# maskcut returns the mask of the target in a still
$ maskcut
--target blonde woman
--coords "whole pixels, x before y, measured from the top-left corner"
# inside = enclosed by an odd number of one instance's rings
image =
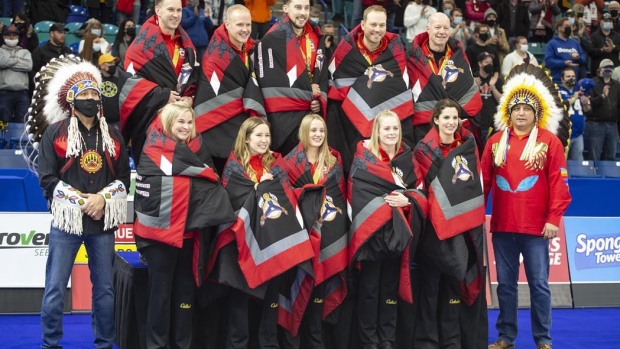
[[[103,26],[102,26],[101,22],[94,18],[90,18],[86,23],[86,26],[84,30],[84,39],[81,40],[79,44],[78,53],[80,53],[85,49],[86,43],[86,34],[93,34],[92,43],[92,51],[96,53],[110,53],[112,48],[112,47],[107,41],[104,36]]]
[[[349,199],[352,217],[349,246],[349,264],[361,264],[360,274],[358,307],[360,336],[365,349],[388,349],[393,347],[396,326],[398,297],[408,302],[412,302],[410,278],[408,273],[411,255],[408,251],[415,251],[420,226],[419,222],[423,220],[426,200],[423,194],[415,189],[416,178],[413,165],[411,148],[402,141],[401,123],[397,114],[389,110],[380,112],[375,118],[370,139],[359,143],[353,162],[349,183]]]
[[[183,102],[176,102],[165,106],[154,120],[148,132],[149,137],[143,149],[142,158],[137,170],[135,205],[136,215],[134,226],[137,247],[147,264],[149,273],[147,318],[146,323],[146,341],[148,347],[162,347],[191,348],[192,336],[192,322],[196,284],[200,277],[193,274],[193,260],[203,260],[201,256],[194,257],[194,247],[200,237],[199,230],[234,221],[235,217],[226,191],[222,188],[203,140],[195,133],[193,108]]]

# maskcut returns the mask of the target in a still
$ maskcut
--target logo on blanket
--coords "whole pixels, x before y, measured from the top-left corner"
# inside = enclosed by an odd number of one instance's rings
[[[393,73],[383,68],[381,64],[377,64],[366,69],[365,75],[368,76],[368,81],[367,86],[369,89],[372,88],[372,82],[383,82],[387,76],[392,77],[395,75]]]
[[[269,193],[264,193],[259,201],[259,206],[262,210],[263,213],[260,219],[260,225],[264,226],[266,219],[277,219],[281,217],[282,213],[288,215],[288,211],[279,204],[277,196],[273,194]]]
[[[333,202],[333,198],[327,194],[321,207],[320,213],[320,217],[319,223],[321,224],[325,222],[333,221],[338,213],[342,214],[342,209],[336,206]]]
[[[473,178],[473,173],[469,170],[468,166],[468,162],[465,158],[460,155],[456,155],[454,159],[452,160],[451,165],[455,170],[455,173],[452,178],[452,183],[455,184],[458,179],[465,182]]]
[[[441,73],[442,79],[443,77],[443,81],[444,89],[447,83],[451,83],[457,80],[458,79],[458,75],[459,73],[463,73],[463,69],[461,68],[456,67],[453,60],[448,60]]]
[[[407,188],[407,186],[404,181],[403,178],[404,174],[402,170],[396,166],[392,168],[392,175],[394,179],[396,184],[403,188]]]
[[[322,49],[318,49],[315,64],[315,69],[323,70],[322,69],[324,61],[324,56],[323,51]]]

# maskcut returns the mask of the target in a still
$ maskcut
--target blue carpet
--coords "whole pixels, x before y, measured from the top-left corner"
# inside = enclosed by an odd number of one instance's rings
[[[554,340],[554,349],[578,349],[609,348],[620,349],[620,308],[595,308],[593,309],[553,309],[553,317],[552,336]],[[29,349],[38,348],[41,343],[40,317],[36,315],[0,315],[0,348],[21,349]],[[90,324],[90,315],[65,315],[64,320],[65,335],[61,343],[67,349],[81,348],[93,348],[93,336]],[[529,310],[519,310],[519,326],[520,332],[515,346],[519,349],[535,349],[530,326]],[[490,342],[498,336],[494,326],[498,314],[498,310],[489,310],[489,332]]]

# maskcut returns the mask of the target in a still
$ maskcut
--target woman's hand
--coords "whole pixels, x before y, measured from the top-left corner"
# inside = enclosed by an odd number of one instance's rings
[[[406,196],[399,192],[392,192],[384,198],[385,202],[390,206],[395,207],[404,207],[409,205],[409,201]]]

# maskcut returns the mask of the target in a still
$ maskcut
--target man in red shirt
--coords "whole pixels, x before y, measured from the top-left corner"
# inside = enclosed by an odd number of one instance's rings
[[[506,81],[503,95],[495,119],[495,125],[501,129],[488,140],[481,160],[485,197],[491,192],[493,200],[491,224],[492,239],[496,261],[498,285],[497,291],[500,311],[496,326],[500,337],[487,348],[500,349],[514,348],[514,342],[517,335],[517,284],[520,264],[518,255],[522,255],[530,291],[532,319],[532,332],[538,349],[551,349],[551,295],[548,283],[549,271],[549,240],[556,237],[561,219],[571,200],[566,181],[567,175],[564,148],[567,143],[569,122],[561,100],[550,79],[540,67],[525,64],[514,67]]]

